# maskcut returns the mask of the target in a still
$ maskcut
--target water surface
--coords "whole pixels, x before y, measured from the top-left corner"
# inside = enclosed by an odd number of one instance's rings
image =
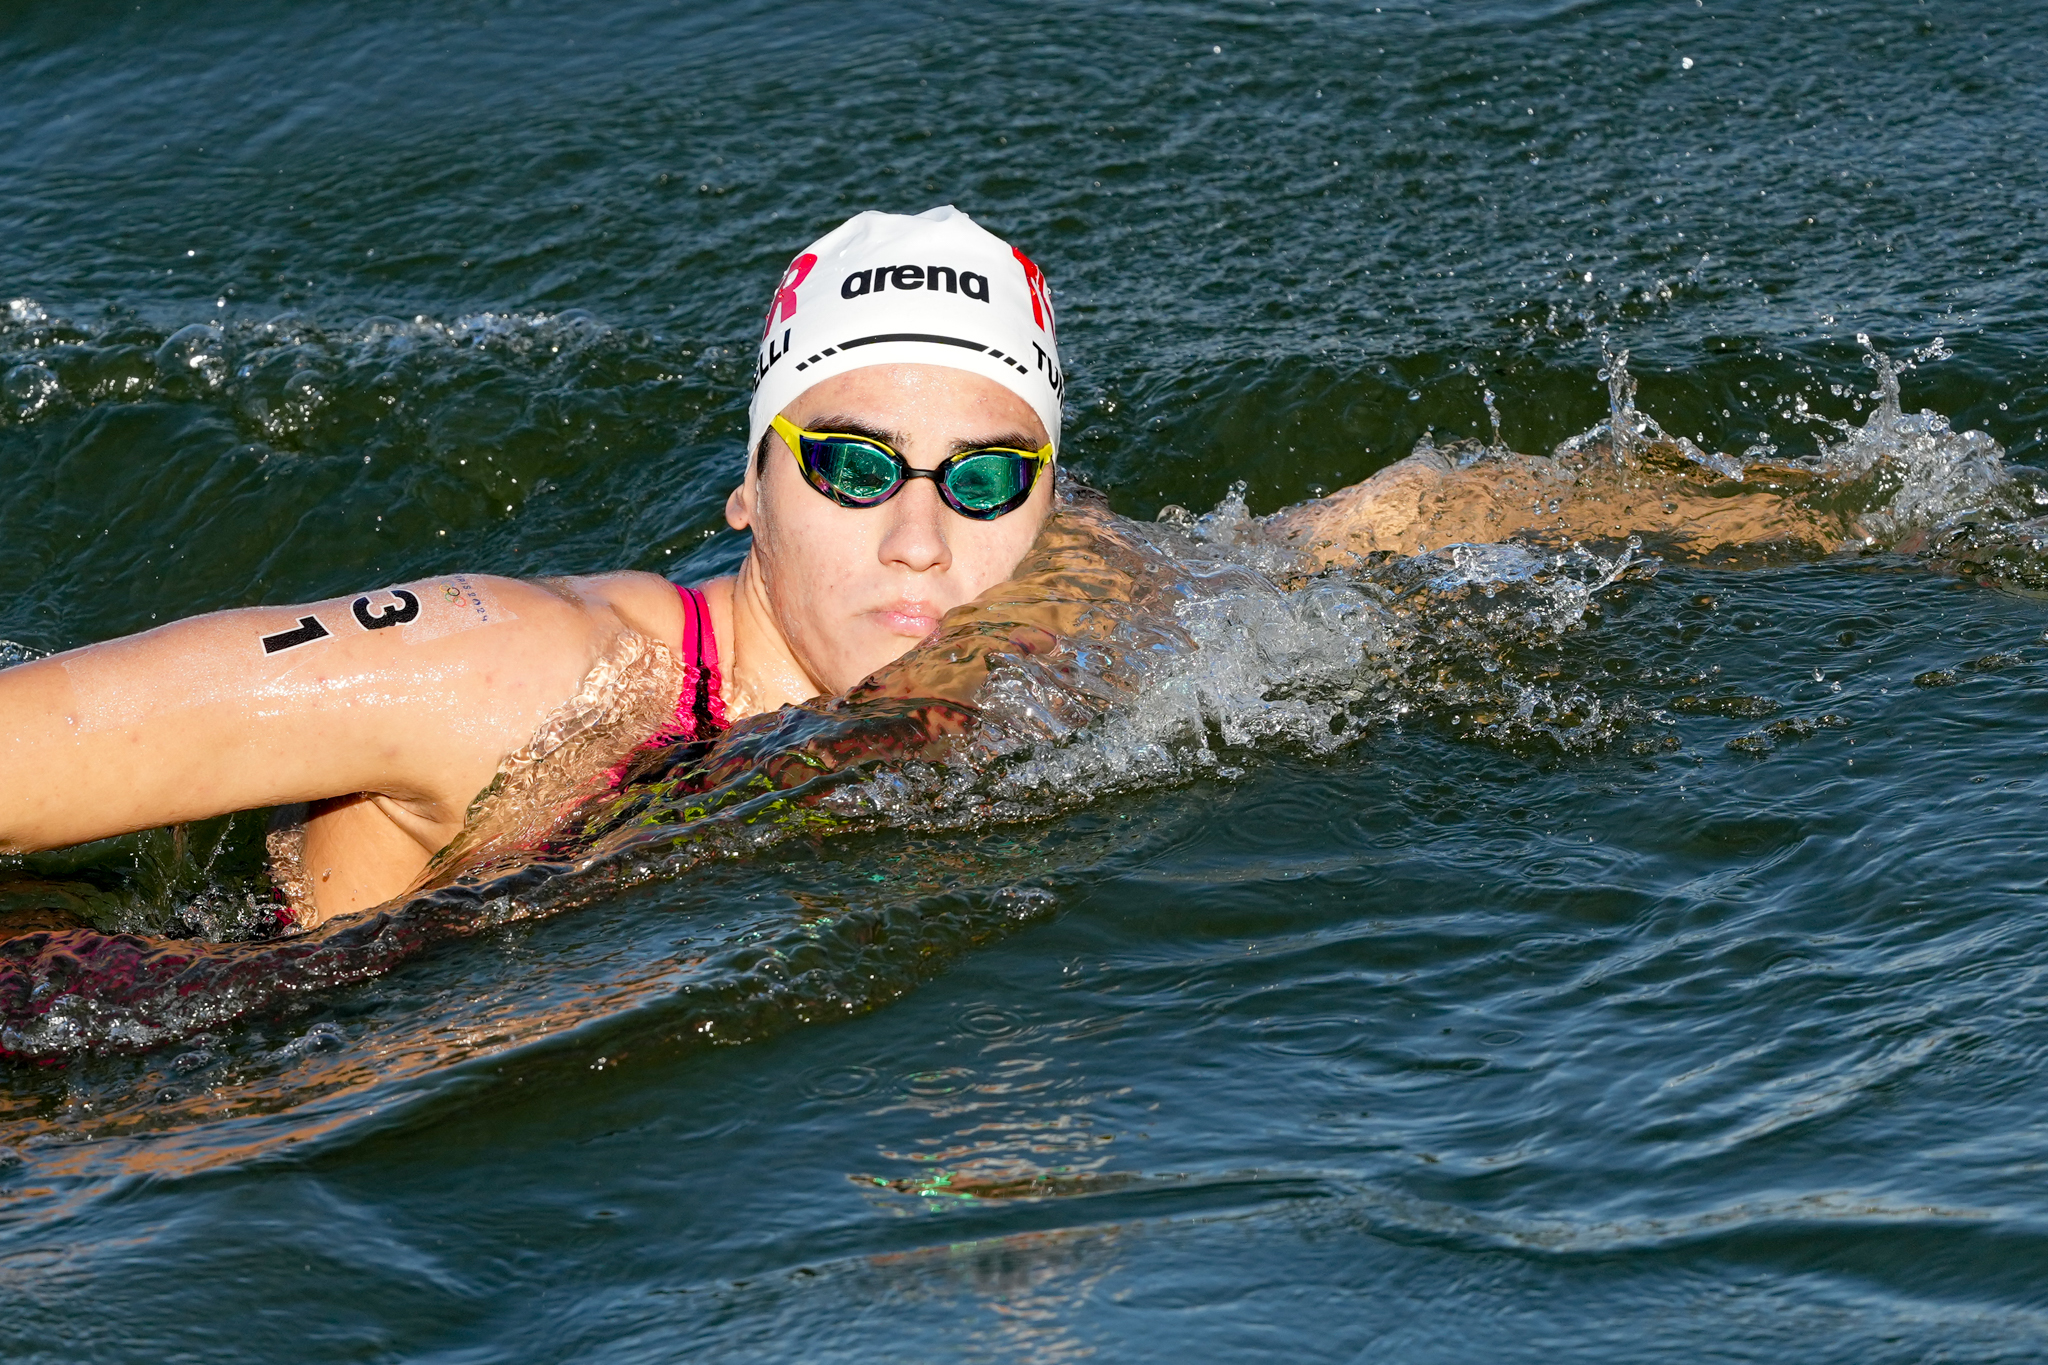
[[[294,991],[175,1040],[8,1063],[0,1081],[0,1341],[19,1359],[1236,1359],[2036,1359],[2043,1351],[2048,843],[2039,834],[2048,610],[2028,583],[1886,554],[1742,571],[1673,564],[1613,576],[1611,556],[1410,615],[1443,637],[1367,638],[1366,586],[1196,610],[1209,661],[1000,770],[1013,819],[883,818],[830,838],[781,833],[424,948],[352,985]],[[1362,478],[1431,438],[1478,437],[1544,452],[1608,415],[1601,346],[1629,350],[1643,410],[1708,449],[1804,458],[1870,420],[1876,379],[1856,334],[1903,363],[1902,398],[2037,464],[2048,414],[2046,21],[2010,6],[1685,4],[832,6],[240,4],[17,8],[0,25],[0,640],[53,651],[204,609],[328,596],[430,572],[724,571],[745,548],[723,525],[761,305],[791,251],[854,210],[956,203],[1034,252],[1057,286],[1072,390],[1068,462],[1127,516],[1216,507],[1239,482],[1254,513]],[[247,831],[150,836],[0,867],[9,888],[60,883],[102,917],[208,932],[245,894]],[[1558,627],[1483,623],[1495,607]]]

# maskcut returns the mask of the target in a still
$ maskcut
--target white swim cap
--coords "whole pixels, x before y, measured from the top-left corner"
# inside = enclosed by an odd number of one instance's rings
[[[1030,259],[948,204],[914,216],[868,211],[855,215],[792,260],[771,303],[758,356],[747,449],[751,459],[774,417],[812,385],[854,369],[877,364],[922,363],[969,371],[999,383],[1030,403],[1057,451],[1064,377],[1059,365],[1053,312],[1044,275]]]

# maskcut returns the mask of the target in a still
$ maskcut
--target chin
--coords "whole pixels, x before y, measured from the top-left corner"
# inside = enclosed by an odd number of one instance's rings
[[[880,630],[871,630],[863,633],[867,638],[857,657],[849,659],[845,670],[847,682],[836,691],[844,692],[905,655],[922,642],[922,640]]]

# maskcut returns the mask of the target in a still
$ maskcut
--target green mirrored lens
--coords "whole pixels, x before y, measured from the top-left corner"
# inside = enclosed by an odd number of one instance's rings
[[[896,465],[885,452],[863,442],[840,440],[805,441],[806,454],[812,467],[829,483],[850,497],[866,500],[887,493],[898,481]]]
[[[1033,464],[1018,455],[991,452],[969,456],[952,465],[947,473],[946,484],[953,495],[962,505],[978,511],[986,511],[1011,501],[1029,487]]]

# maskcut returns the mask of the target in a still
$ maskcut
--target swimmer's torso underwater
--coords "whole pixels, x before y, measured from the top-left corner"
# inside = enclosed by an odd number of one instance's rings
[[[2039,280],[2048,145],[2048,13],[1982,2],[1243,5],[338,4],[126,2],[0,12],[0,837],[0,1039],[0,1356],[10,1361],[1212,1361],[2028,1360],[2048,1356],[2044,1323],[2048,721],[2048,309]],[[998,236],[922,227],[898,218],[950,202]],[[814,245],[868,208],[871,251]]]

